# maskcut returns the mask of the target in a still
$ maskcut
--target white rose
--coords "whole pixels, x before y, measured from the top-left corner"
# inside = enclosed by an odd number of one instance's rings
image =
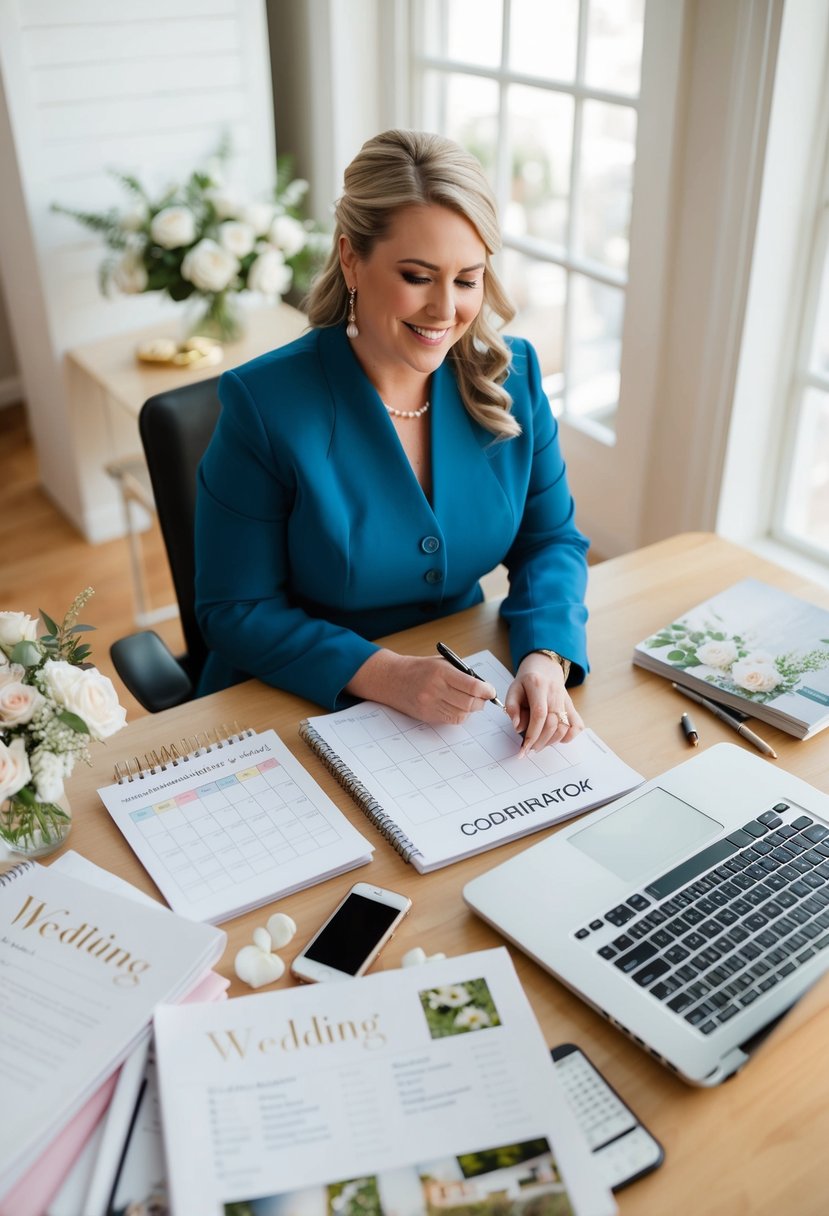
[[[220,187],[207,191],[207,196],[211,202],[218,218],[222,220],[238,218],[244,210],[245,203],[238,193],[229,188]]]
[[[128,231],[132,232],[140,230],[146,222],[149,212],[147,205],[143,200],[137,200],[126,210],[120,215],[120,223],[122,228]]]
[[[117,289],[126,294],[137,294],[146,290],[148,282],[147,270],[139,254],[134,251],[127,251],[116,265],[113,271],[112,278]]]
[[[263,235],[267,233],[274,218],[275,208],[273,204],[265,202],[254,202],[246,205],[243,210],[241,218],[251,226],[257,235]]]
[[[721,669],[729,667],[737,657],[737,649],[735,644],[729,640],[718,641],[714,640],[701,644],[695,651],[696,658],[702,663],[712,667]]]
[[[749,656],[732,665],[731,676],[735,684],[751,692],[765,693],[773,690],[780,682],[780,676],[776,668],[768,662],[760,661],[754,656]]]
[[[43,700],[42,696],[36,688],[18,681],[5,682],[0,688],[0,723],[6,727],[22,725],[30,722],[35,712]]]
[[[172,206],[163,209],[154,216],[150,230],[153,241],[165,249],[174,249],[189,245],[196,239],[196,223],[194,215],[188,208],[181,206]]]
[[[17,738],[7,745],[0,740],[0,803],[18,792],[31,780],[31,772],[23,738]]]
[[[292,257],[304,248],[306,241],[306,233],[302,224],[293,217],[284,215],[276,217],[270,228],[270,239],[284,254],[288,258]]]
[[[283,255],[279,250],[270,247],[260,253],[250,268],[247,285],[249,289],[271,297],[280,295],[290,287],[292,275],[290,267],[286,266]]]
[[[244,258],[254,249],[255,233],[250,225],[241,221],[229,220],[221,224],[219,231],[219,242],[223,248],[238,258]]]
[[[22,665],[10,663],[4,654],[0,650],[0,689],[10,683],[22,682],[25,676],[25,669]]]
[[[79,716],[85,723],[92,738],[101,741],[125,726],[126,712],[119,704],[116,692],[110,679],[93,668],[83,669],[62,660],[47,660],[42,669],[42,677],[47,691],[57,703]]]
[[[219,292],[227,288],[238,272],[240,263],[236,257],[211,239],[203,239],[186,254],[182,262],[181,271],[183,277],[194,284],[201,292]]]
[[[38,625],[28,614],[17,612],[0,612],[0,646],[11,649],[21,641],[36,642]]]

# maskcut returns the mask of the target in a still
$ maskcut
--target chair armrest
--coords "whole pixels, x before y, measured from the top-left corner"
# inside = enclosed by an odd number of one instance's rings
[[[144,708],[153,713],[175,706],[193,698],[195,690],[190,679],[158,634],[153,631],[142,631],[120,639],[110,646],[110,656],[119,676],[128,690]]]

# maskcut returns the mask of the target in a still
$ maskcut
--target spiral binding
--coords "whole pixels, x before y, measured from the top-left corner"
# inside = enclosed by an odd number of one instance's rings
[[[22,860],[0,874],[0,887],[5,886],[12,882],[26,872],[32,869],[36,868],[36,862],[29,860]]]
[[[406,862],[411,863],[413,857],[420,852],[408,836],[383,808],[352,771],[306,719],[300,723],[298,733],[317,755],[327,769],[354,800],[382,835],[403,858]]]
[[[114,772],[114,783],[119,784],[141,780],[166,772],[168,768],[175,767],[228,745],[252,736],[256,733],[253,729],[240,727],[235,721],[232,726],[225,724],[209,728],[194,735],[184,737],[177,743],[170,743],[161,747],[160,752],[154,749],[144,755],[144,764],[136,756],[125,761],[116,762]]]

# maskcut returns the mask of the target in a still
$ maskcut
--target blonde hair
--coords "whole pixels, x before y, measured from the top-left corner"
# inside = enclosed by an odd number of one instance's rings
[[[348,292],[339,261],[339,237],[344,234],[359,258],[369,258],[377,241],[386,235],[398,210],[415,205],[443,205],[471,222],[486,248],[482,309],[470,327],[450,351],[462,400],[472,418],[500,439],[519,435],[521,427],[510,412],[512,399],[502,386],[510,365],[510,348],[488,317],[489,313],[505,325],[516,313],[491,265],[491,256],[502,247],[494,197],[479,162],[457,143],[435,134],[392,129],[367,141],[344,173],[344,190],[335,207],[336,224],[332,252],[303,305],[313,327],[329,327],[342,323],[348,309]]]

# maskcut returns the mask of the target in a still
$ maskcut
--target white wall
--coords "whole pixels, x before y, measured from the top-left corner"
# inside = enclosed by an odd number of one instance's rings
[[[0,274],[45,490],[91,540],[104,539],[124,528],[113,490],[110,502],[91,501],[83,482],[84,435],[73,433],[63,375],[63,355],[74,345],[141,326],[170,311],[158,295],[104,299],[97,288],[97,268],[103,256],[103,244],[73,221],[50,211],[51,203],[98,211],[125,199],[107,169],[134,172],[152,189],[187,175],[213,151],[223,130],[232,137],[238,178],[254,195],[271,187],[274,175],[273,110],[263,0],[142,0],[140,7],[103,0],[0,0],[0,211]]]

